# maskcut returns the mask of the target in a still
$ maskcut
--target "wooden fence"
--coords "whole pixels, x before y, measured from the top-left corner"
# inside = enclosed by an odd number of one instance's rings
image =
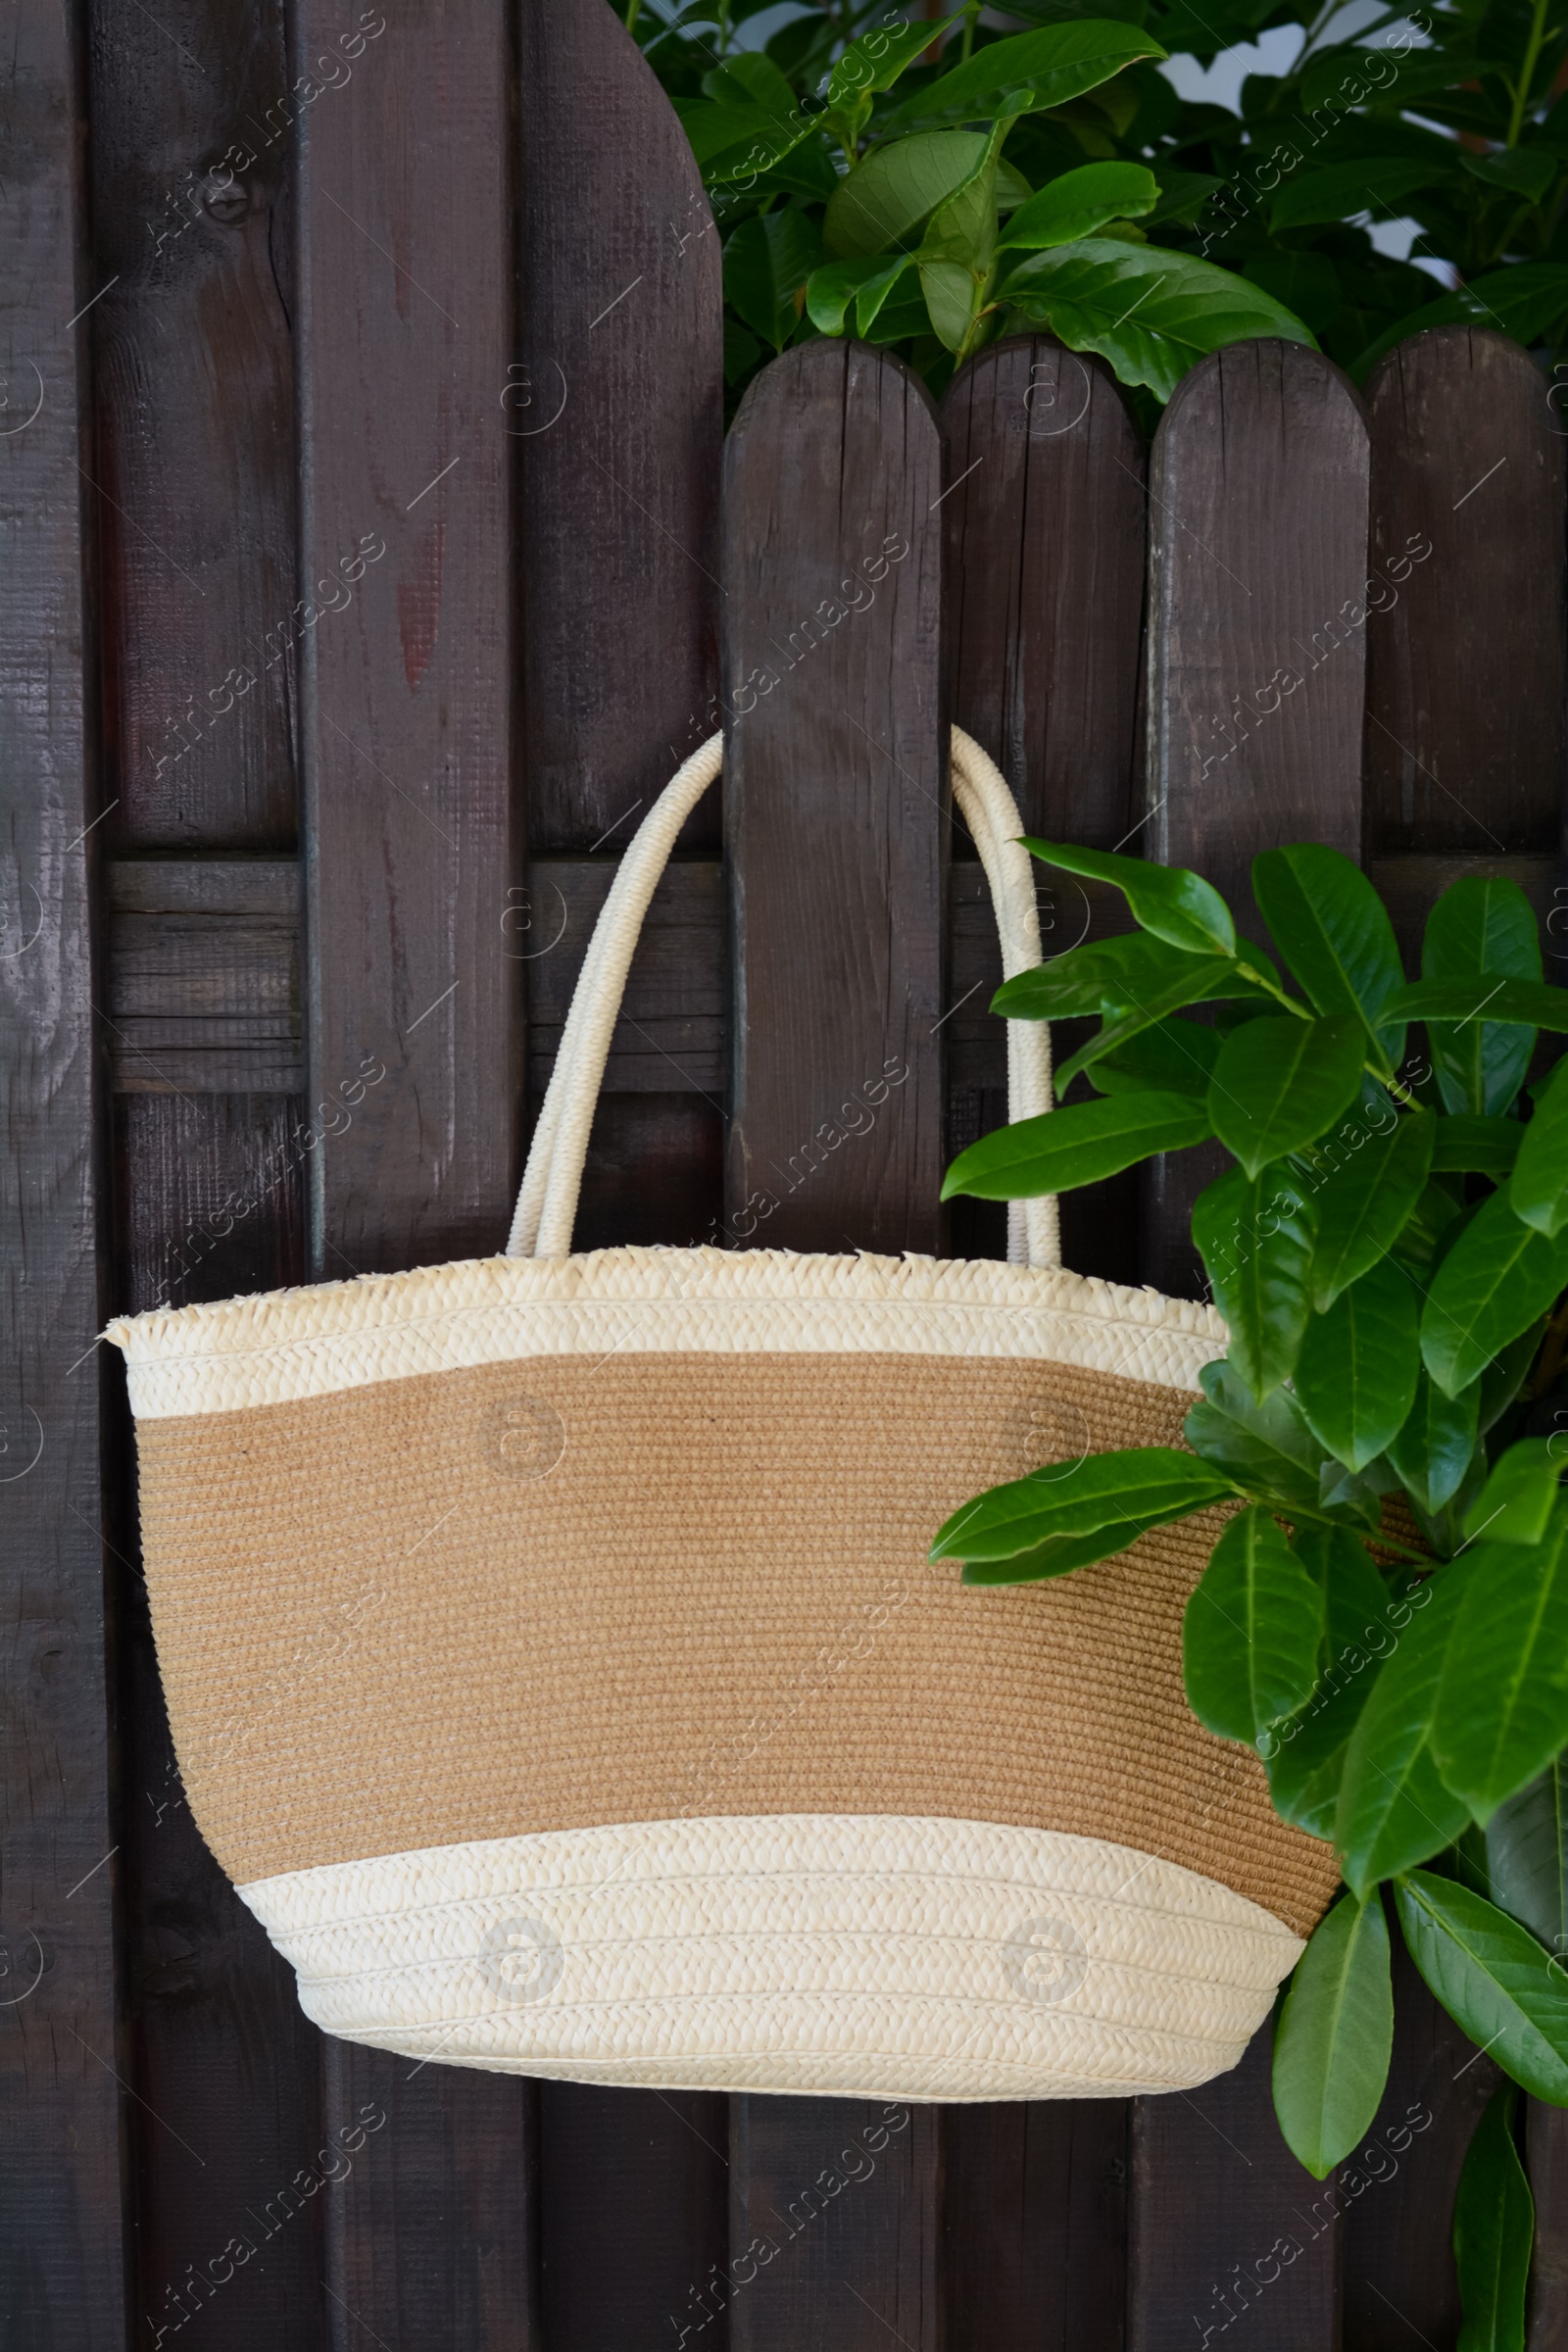
[[[936,1201],[945,1157],[1003,1115],[995,959],[971,847],[946,815],[943,740],[951,716],[999,756],[1036,830],[1196,863],[1239,897],[1259,845],[1311,837],[1365,857],[1406,935],[1456,870],[1513,873],[1541,909],[1548,956],[1568,957],[1558,858],[1564,776],[1564,426],[1531,359],[1493,333],[1445,328],[1401,347],[1360,396],[1314,353],[1252,343],[1197,368],[1146,454],[1113,382],[1043,338],[987,352],[941,405],[883,354],[819,341],[769,368],[722,445],[718,243],[678,125],[605,0],[20,0],[12,20],[0,438],[0,1047],[11,1152],[6,1171],[4,1844],[0,1852],[0,2340],[8,2350],[623,2352],[642,2345],[829,2352],[1162,2352],[1223,2340],[1258,2352],[1448,2352],[1458,2326],[1446,2228],[1458,2163],[1493,2076],[1405,1969],[1390,2090],[1365,2152],[1320,2188],[1287,2156],[1268,2111],[1266,2041],[1196,2097],[943,2109],[589,2089],[420,2067],[321,2037],[191,1825],[170,1748],[138,1571],[123,1393],[95,1339],[108,1312],[494,1250],[593,914],[637,813],[720,717],[730,737],[723,801],[700,811],[653,909],[596,1128],[579,1239],[1001,1251],[1000,1211]],[[1183,1170],[1145,1190],[1124,1179],[1067,1204],[1067,1256],[1084,1271],[1190,1285]],[[1568,2347],[1568,2141],[1541,2109],[1529,2129],[1542,2230],[1532,2344]],[[1074,884],[1048,897],[1053,951],[1115,917]],[[841,1109],[895,1060],[908,1072],[867,1131]]]

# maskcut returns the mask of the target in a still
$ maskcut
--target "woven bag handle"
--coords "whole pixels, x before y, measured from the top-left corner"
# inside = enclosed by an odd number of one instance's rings
[[[722,737],[715,733],[680,767],[638,829],[620,861],[586,954],[538,1120],[507,1246],[507,1254],[554,1259],[568,1256],[590,1129],[630,965],[647,910],[686,818],[721,770]],[[954,726],[951,759],[954,798],[974,838],[991,892],[1006,978],[1041,962],[1042,957],[1032,863],[1018,840],[1023,824],[1006,784],[989,758],[967,734]],[[1050,1038],[1047,1023],[1007,1022],[1009,1119],[1042,1115],[1053,1107]],[[1050,1267],[1060,1264],[1057,1201],[1050,1197],[1009,1204],[1009,1260]]]

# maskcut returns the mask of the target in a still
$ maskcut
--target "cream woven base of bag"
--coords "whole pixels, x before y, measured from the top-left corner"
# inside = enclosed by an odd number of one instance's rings
[[[1143,1537],[1128,1555],[1033,1590],[962,1591],[955,1563],[925,1564],[935,1527],[980,1488],[1090,1450],[1178,1439],[1199,1368],[1226,1344],[1210,1309],[1061,1271],[1052,1202],[1013,1219],[1020,1264],[640,1248],[567,1255],[588,1127],[636,933],[682,818],[718,768],[716,741],[686,764],[627,852],[584,964],[506,1256],[142,1316],[111,1327],[128,1361],[153,1627],[187,1795],[209,1844],[297,1973],[305,2011],[328,2033],[443,2062],[606,2082],[946,2099],[1120,2094],[1195,2085],[1237,2061],[1337,1884],[1333,1851],[1276,1819],[1256,1758],[1202,1732],[1181,1690],[1180,1615],[1218,1527],[1215,1514]],[[1032,878],[1007,790],[978,749],[955,731],[955,790],[991,875],[1008,972],[1039,960]],[[1050,1108],[1045,1031],[1009,1026],[1014,1116]]]

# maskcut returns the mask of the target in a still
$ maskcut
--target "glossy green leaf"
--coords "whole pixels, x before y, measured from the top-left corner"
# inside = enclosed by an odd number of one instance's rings
[[[1055,108],[1092,89],[1139,59],[1163,59],[1165,51],[1138,26],[1112,20],[1086,20],[1020,34],[989,44],[905,101],[884,125],[889,134],[937,122],[973,122]]]
[[[1308,1198],[1288,1163],[1275,1163],[1250,1178],[1244,1169],[1232,1169],[1205,1188],[1193,1206],[1192,1229],[1219,1308],[1229,1328],[1229,1361],[1255,1397],[1264,1398],[1292,1374],[1310,1311],[1314,1220]]]
[[[1279,1387],[1260,1402],[1252,1396],[1233,1364],[1222,1358],[1203,1366],[1199,1376],[1203,1395],[1185,1417],[1184,1436],[1196,1453],[1254,1494],[1310,1508],[1317,1506],[1320,1448],[1293,1394]]]
[[[1425,1190],[1441,1122],[1431,1113],[1420,1110],[1391,1118],[1384,1133],[1367,1133],[1359,1148],[1335,1169],[1315,1197],[1318,1229],[1313,1264],[1313,1298],[1319,1311],[1331,1306],[1340,1294],[1382,1259],[1403,1228]]]
[[[1537,1939],[1511,1918],[1463,1885],[1417,1869],[1396,1883],[1396,1906],[1407,1948],[1426,1983],[1471,2039],[1526,2089],[1550,2104],[1568,2105],[1568,1985]]]
[[[1507,1175],[1515,1163],[1526,1128],[1516,1119],[1459,1113],[1444,1117],[1439,1123],[1438,1138],[1432,1164],[1435,1172],[1474,1172],[1497,1179]]]
[[[1356,1472],[1382,1453],[1402,1428],[1413,1404],[1420,1369],[1418,1295],[1409,1277],[1392,1261],[1384,1258],[1342,1292],[1326,1310],[1311,1317],[1302,1337],[1295,1372],[1296,1393],[1310,1426],[1329,1451]]]
[[[1124,382],[1147,384],[1159,400],[1167,400],[1185,373],[1208,352],[1254,337],[1275,337],[1315,348],[1311,332],[1290,310],[1252,282],[1169,247],[1098,237],[1030,257],[1007,276],[1002,292],[1031,322],[1048,327],[1072,349],[1101,353]]]
[[[732,232],[723,252],[723,283],[726,300],[755,333],[777,353],[789,339],[800,322],[795,298],[806,285],[818,257],[818,235],[814,226],[804,211],[791,207],[749,218]]]
[[[878,257],[826,265],[813,270],[807,283],[807,312],[821,333],[837,335],[847,331],[850,307],[854,304],[856,329],[862,337],[868,334],[906,271],[913,267],[912,255],[900,255],[889,264]]]
[[[1541,985],[1542,956],[1535,914],[1521,888],[1509,881],[1470,875],[1462,878],[1441,896],[1426,921],[1422,958],[1422,981],[1476,986],[1472,1004],[1492,995],[1497,981]],[[1427,1016],[1433,1063],[1448,1110],[1496,1115],[1507,1108],[1524,1078],[1534,1042],[1526,1028],[1499,1025],[1507,989],[1488,1006],[1488,1017],[1463,1017],[1451,1026]],[[1568,1008],[1568,992],[1561,992],[1561,1002]]]
[[[1057,1075],[1058,1088],[1064,1093],[1078,1074],[1092,1072],[1103,1057],[1115,1055],[1176,1009],[1219,996],[1232,996],[1237,992],[1236,965],[1230,958],[1188,956],[1184,959],[1190,969],[1173,971],[1168,978],[1108,1011],[1102,1029],[1063,1064]],[[1181,1082],[1175,1091],[1196,1094],[1194,1057],[1181,1055],[1172,1054],[1181,1061]],[[1213,1054],[1205,1053],[1204,1095],[1222,1043],[1212,1032],[1197,1032],[1212,1039]]]
[[[1143,930],[1174,947],[1196,955],[1232,956],[1237,946],[1234,923],[1223,898],[1201,877],[1187,869],[1165,866],[1116,853],[1094,851],[1024,836],[1024,845],[1038,860],[1072,873],[1104,882],[1123,892],[1133,916]]]
[[[1441,1030],[1465,1027],[1483,1013],[1489,1016],[1483,1025],[1503,1028],[1531,1027],[1554,1034],[1568,1033],[1568,991],[1551,984],[1500,975],[1493,969],[1466,981],[1422,979],[1403,988],[1388,1006],[1391,1016],[1423,1021]],[[1505,1109],[1509,1095],[1497,1106]],[[1461,1100],[1453,1107],[1467,1107]]]
[[[1443,1783],[1429,1742],[1437,1695],[1469,1568],[1467,1557],[1442,1570],[1411,1597],[1411,1618],[1380,1671],[1351,1737],[1346,1759],[1335,1831],[1347,1883],[1362,1896],[1376,1881],[1439,1853],[1463,1827],[1469,1810]]]
[[[936,24],[924,19],[909,24],[880,24],[849,44],[833,67],[824,96],[830,109],[843,109],[863,96],[890,88],[932,43],[963,21],[961,12]]]
[[[1403,1027],[1381,1025],[1381,1008],[1403,985],[1403,973],[1390,917],[1373,886],[1354,861],[1327,845],[1307,843],[1261,853],[1251,863],[1252,891],[1277,947],[1291,966],[1314,1009],[1322,1016],[1354,1015],[1362,1022],[1369,1050],[1386,1057],[1390,1073],[1404,1054]]]
[[[1320,2180],[1369,2132],[1384,2091],[1392,2051],[1394,2017],[1390,1936],[1381,1898],[1376,1890],[1364,1904],[1343,1895],[1316,1928],[1294,1973],[1276,2024],[1273,2052],[1273,2098],[1283,2134],[1298,2161]]]
[[[1559,1061],[1544,1085],[1537,1092],[1531,1120],[1522,1130],[1522,1139],[1508,1186],[1509,1203],[1516,1217],[1552,1239],[1568,1224],[1568,1060]]]
[[[1568,1762],[1559,1756],[1540,1777],[1498,1806],[1486,1826],[1484,1842],[1490,1898],[1528,1928],[1560,1960],[1568,1951]]]
[[[1324,1590],[1326,1630],[1323,1660],[1311,1692],[1298,1710],[1273,1727],[1257,1743],[1267,1771],[1273,1801],[1282,1818],[1321,1838],[1333,1838],[1348,1745],[1376,1681],[1379,1666],[1414,1616],[1412,1601],[1400,1585],[1386,1585],[1361,1543],[1347,1530],[1302,1525],[1292,1538],[1295,1550]]]
[[[1488,1543],[1534,1545],[1544,1540],[1559,1496],[1560,1466],[1548,1438],[1520,1440],[1507,1448],[1492,1467],[1482,1492],[1465,1514],[1462,1532],[1473,1541],[1486,1537]]]
[[[1454,2204],[1453,2246],[1463,2319],[1455,2352],[1525,2352],[1527,2293],[1535,2230],[1534,2201],[1513,2134],[1518,2092],[1506,2082],[1496,2089],[1472,2136],[1460,2176]]]
[[[1008,127],[1004,122],[994,126],[976,172],[935,210],[928,220],[916,259],[922,291],[933,329],[948,349],[957,355],[968,347],[988,288],[997,246],[998,222],[996,184],[1001,143]]]
[[[960,1154],[947,1172],[941,1198],[963,1194],[989,1199],[1022,1199],[1052,1194],[1095,1183],[1156,1152],[1177,1150],[1206,1139],[1211,1131],[1205,1105],[1187,1096],[1142,1091],[1059,1108],[1049,1114],[1013,1123],[986,1137]]]
[[[1277,189],[1268,206],[1274,230],[1341,221],[1366,210],[1381,216],[1388,210],[1402,211],[1402,198],[1443,178],[1447,168],[1441,159],[1369,158],[1295,174]]]
[[[1205,997],[1229,976],[1240,992],[1250,988],[1228,956],[1193,955],[1142,930],[1071,950],[1004,983],[991,1000],[992,1012],[1015,1019],[1066,1018],[1133,1004],[1189,975],[1202,974]]]
[[[1387,1448],[1392,1463],[1415,1504],[1430,1517],[1441,1511],[1457,1494],[1475,1451],[1478,1434],[1479,1384],[1472,1384],[1452,1398],[1433,1382],[1423,1366],[1412,1406],[1403,1426]]]
[[[1478,1426],[1484,1437],[1517,1399],[1533,1364],[1548,1319],[1544,1313],[1489,1361],[1479,1380]]]
[[[1568,1232],[1549,1239],[1518,1220],[1503,1194],[1487,1200],[1439,1266],[1433,1279],[1421,1323],[1421,1352],[1434,1380],[1451,1396],[1458,1394],[1550,1306],[1568,1282]]]
[[[1128,162],[1094,163],[1065,172],[1049,182],[1013,214],[998,242],[998,250],[1054,248],[1096,233],[1107,220],[1148,215],[1158,201],[1159,185],[1148,168]]]
[[[1046,1465],[1023,1479],[991,1489],[954,1513],[938,1532],[928,1554],[933,1561],[948,1557],[976,1561],[1008,1559],[1054,1539],[1093,1535],[1105,1528],[1128,1527],[1127,1543],[1143,1529],[1235,1496],[1231,1481],[1187,1451],[1155,1446],[1091,1454],[1073,1463]]]
[[[1252,1505],[1229,1520],[1188,1603],[1184,1619],[1184,1667],[1188,1702],[1201,1723],[1217,1736],[1251,1743],[1278,1719],[1295,1712],[1314,1687],[1324,1621],[1323,1590],[1298,1559],[1268,1507]]]
[[[967,1586],[996,1588],[1048,1581],[1116,1555],[1125,1550],[1149,1526],[1165,1523],[1159,1518],[1149,1522],[1117,1522],[1087,1535],[1048,1537],[1044,1542],[1004,1559],[965,1562],[960,1581]]]
[[[1283,1016],[1251,1020],[1226,1038],[1211,1079],[1208,1100],[1213,1131],[1250,1173],[1316,1140],[1359,1096],[1364,1035],[1360,1022],[1350,1017],[1311,1020]]]
[[[832,260],[877,257],[886,264],[916,243],[925,222],[943,202],[973,176],[987,152],[987,134],[961,130],[924,132],[869,154],[852,174],[840,181],[825,210],[822,231],[824,252]]]
[[[1222,1042],[1213,1028],[1202,1023],[1164,1017],[1098,1053],[1088,1070],[1092,1085],[1103,1094],[1153,1089],[1206,1099],[1208,1081]],[[1058,1085],[1066,1086],[1065,1072],[1058,1075]]]
[[[1560,1519],[1547,1542],[1532,1546],[1479,1543],[1467,1556],[1475,1566],[1461,1604],[1433,1718],[1432,1747],[1446,1785],[1465,1800],[1476,1820],[1485,1823],[1498,1804],[1535,1779],[1568,1742],[1568,1541]]]

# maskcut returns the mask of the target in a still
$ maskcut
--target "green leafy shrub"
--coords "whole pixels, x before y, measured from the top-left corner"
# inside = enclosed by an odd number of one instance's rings
[[[1408,11],[1385,6],[1348,35],[1338,0],[1312,13],[1288,0],[1016,0],[1007,13],[1026,32],[986,26],[972,6],[938,24],[872,0],[805,8],[756,51],[737,47],[742,25],[766,0],[630,0],[625,12],[684,120],[724,237],[727,374],[736,393],[767,356],[818,333],[853,333],[894,347],[940,389],[960,358],[1006,330],[1048,328],[1074,349],[1101,352],[1152,419],[1158,404],[1201,353],[1261,333],[1314,341],[1359,379],[1393,343],[1423,326],[1467,319],[1553,349],[1568,323],[1568,14],[1544,0],[1448,0]],[[1158,61],[1179,54],[1205,66],[1230,47],[1287,25],[1302,32],[1288,71],[1246,77],[1239,112],[1179,97]],[[1443,266],[1444,280],[1375,248],[1371,222],[1413,218],[1419,258]]]
[[[964,1582],[992,1586],[1053,1578],[1118,1555],[1142,1533],[1222,1500],[1236,1504],[1185,1613],[1184,1657],[1188,1703],[1211,1733],[1256,1749],[1281,1818],[1336,1844],[1348,1889],[1312,1936],[1279,2014],[1275,2104],[1291,2148],[1319,2179],[1356,2146],[1377,2112],[1394,2024],[1386,1893],[1419,1971],[1463,2029],[1534,2096],[1568,2105],[1568,1498],[1558,1489],[1563,1441],[1525,1426],[1558,1367],[1568,1323],[1568,1059],[1529,1084],[1538,1033],[1568,1034],[1568,991],[1544,984],[1536,921],[1522,891],[1501,879],[1460,878],[1432,908],[1417,981],[1407,985],[1386,908],[1354,863],[1318,844],[1267,851],[1252,862],[1253,896],[1297,986],[1238,932],[1226,902],[1197,873],[1031,840],[1041,860],[1123,891],[1137,928],[1016,976],[993,1000],[1012,1019],[1100,1014],[1100,1028],[1058,1073],[1063,1094],[1082,1075],[1098,1095],[985,1136],[950,1169],[944,1193],[1023,1199],[1096,1182],[1155,1152],[1219,1142],[1234,1162],[1198,1196],[1192,1229],[1231,1341],[1185,1421],[1187,1445],[1094,1453],[976,1496],[940,1529],[931,1557],[963,1560]],[[1529,2250],[1505,2112],[1478,2146],[1462,2236]],[[1428,1057],[1405,1064],[1411,1023],[1424,1024]]]

